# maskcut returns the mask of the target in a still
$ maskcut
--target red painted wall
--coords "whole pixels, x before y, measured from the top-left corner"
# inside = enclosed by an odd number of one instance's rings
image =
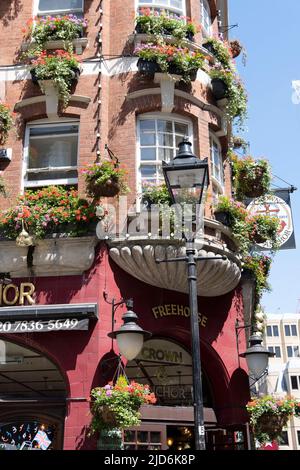
[[[124,272],[109,259],[106,248],[102,246],[99,250],[94,264],[90,271],[81,276],[39,278],[26,280],[34,283],[36,287],[36,304],[44,305],[48,304],[98,302],[99,308],[99,322],[91,321],[89,331],[38,333],[23,335],[5,335],[6,339],[25,344],[41,351],[56,363],[65,376],[70,399],[88,398],[92,387],[105,384],[110,377],[102,375],[104,370],[100,363],[111,349],[112,342],[106,335],[111,329],[111,306],[105,302],[103,295],[104,290],[108,293],[109,299],[134,298],[134,310],[138,313],[140,325],[153,333],[153,336],[163,337],[177,342],[190,350],[190,322],[188,317],[168,316],[156,319],[152,312],[152,307],[168,304],[188,305],[188,296],[146,285]],[[202,364],[211,384],[215,405],[215,409],[219,424],[241,423],[247,421],[244,406],[249,397],[247,374],[243,369],[239,369],[234,324],[237,317],[242,321],[242,299],[239,289],[224,296],[215,298],[199,298],[199,311],[207,317],[206,327],[200,327]],[[90,420],[88,400],[77,402],[70,401],[66,418],[64,444],[65,449],[87,448],[95,446],[94,441],[86,437],[85,432]],[[121,317],[125,307],[120,307],[117,312],[116,329],[121,323]],[[240,350],[245,349],[245,338],[241,335]],[[21,279],[13,282],[19,284]]]

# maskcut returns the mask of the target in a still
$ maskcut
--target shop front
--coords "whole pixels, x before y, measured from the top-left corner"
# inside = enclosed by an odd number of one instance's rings
[[[12,280],[8,285],[1,284],[0,297],[0,444],[36,448],[36,436],[46,449],[96,449],[96,440],[87,435],[91,418],[89,400],[91,388],[107,384],[114,377],[118,356],[117,345],[107,336],[112,328],[112,316],[111,299],[133,299],[139,325],[152,334],[137,358],[124,365],[127,378],[149,385],[157,397],[156,405],[142,407],[142,426],[124,431],[124,449],[163,449],[180,450],[193,448],[193,409],[190,313],[186,294],[149,285],[129,275],[111,261],[105,247],[97,251],[93,266],[83,274],[63,277],[49,276]],[[240,287],[220,297],[199,297],[199,316],[205,428],[207,449],[245,448],[249,446],[245,405],[249,398],[248,376],[244,369],[239,367],[234,326],[237,318],[243,320],[243,302]],[[122,308],[118,308],[115,329],[121,324]]]

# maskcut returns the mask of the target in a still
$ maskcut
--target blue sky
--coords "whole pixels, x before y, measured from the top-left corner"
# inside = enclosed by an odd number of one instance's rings
[[[300,104],[296,105],[292,103],[292,80],[300,80],[299,28],[300,8],[300,0],[288,0],[284,3],[280,0],[229,0],[230,25],[238,23],[238,27],[230,30],[230,38],[239,38],[247,50],[247,62],[244,68],[239,57],[237,64],[247,89],[249,98],[249,118],[247,124],[248,129],[244,134],[245,139],[250,142],[250,153],[255,157],[266,157],[270,162],[274,174],[299,188],[291,197],[297,249],[291,250],[282,250],[277,253],[274,260],[270,277],[272,291],[264,295],[262,303],[268,313],[286,313],[300,311],[300,240]],[[273,180],[277,186],[286,186],[281,181]]]

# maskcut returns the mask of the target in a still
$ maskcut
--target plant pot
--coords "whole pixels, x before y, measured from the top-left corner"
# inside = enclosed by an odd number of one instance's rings
[[[230,227],[231,225],[231,220],[230,216],[227,212],[223,212],[219,211],[221,212],[216,212],[214,213],[215,217],[216,220],[226,226]]]
[[[168,67],[168,73],[174,75],[182,75],[183,73],[181,69],[175,64],[171,62]]]
[[[269,239],[267,237],[260,235],[262,234],[256,233],[250,238],[257,244],[264,243]]]
[[[118,181],[115,181],[111,179],[108,180],[103,184],[99,184],[94,180],[90,180],[87,185],[88,194],[92,197],[113,197],[120,193],[120,186]]]
[[[143,25],[138,23],[137,25],[136,23],[135,30],[138,35],[139,34],[144,34],[144,29]]]
[[[231,53],[232,57],[235,58],[239,56],[243,48],[239,42],[237,41],[230,41],[230,45]]]
[[[30,71],[31,77],[33,83],[38,84],[39,79],[37,78],[35,69],[31,69]]]
[[[152,61],[148,61],[144,59],[139,59],[137,63],[138,69],[139,72],[145,75],[153,77],[155,73],[160,71],[160,67],[159,66],[156,62]]]
[[[243,188],[242,189],[243,193],[245,197],[251,198],[255,198],[259,197],[263,195],[265,191],[262,182],[264,175],[264,169],[258,167],[258,168],[255,169],[255,178],[250,180],[249,179],[246,169],[240,172],[239,176],[241,180],[246,182],[245,186],[247,187]]]
[[[212,91],[212,93],[215,99],[218,100],[225,98],[228,90],[227,84],[221,79],[217,78],[213,78],[211,81]]]
[[[188,31],[186,33],[186,37],[189,41],[194,42],[194,34],[192,32]]]
[[[195,81],[197,77],[197,75],[198,69],[193,69],[190,73],[190,75],[189,73],[190,79],[191,81]]]
[[[97,442],[97,450],[123,450],[122,432],[120,429],[116,428],[112,428],[112,429],[105,430],[101,430],[99,434],[99,438]]]
[[[204,43],[206,44],[202,44],[202,48],[203,47],[209,51],[213,56],[214,54],[214,49],[212,44],[210,43]]]
[[[270,413],[264,413],[258,420],[256,428],[257,431],[268,434],[270,440],[274,440],[281,434],[283,427],[288,423],[289,415],[284,414],[278,415]]]

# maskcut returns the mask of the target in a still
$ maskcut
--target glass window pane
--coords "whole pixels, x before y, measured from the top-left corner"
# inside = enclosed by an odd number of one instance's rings
[[[275,349],[275,357],[280,358],[281,356],[281,352],[280,347],[276,346]]]
[[[175,123],[175,133],[184,136],[188,136],[188,125],[187,125],[183,123]]]
[[[155,131],[155,120],[141,120],[140,123],[140,127],[141,131]]]
[[[298,377],[296,376],[291,376],[291,385],[293,390],[298,389]]]
[[[156,173],[156,166],[154,165],[145,165],[141,166],[141,173],[142,177],[148,178],[151,177],[155,177]]]
[[[125,444],[124,446],[124,450],[135,450],[136,448],[136,446],[134,445]]]
[[[180,144],[183,140],[183,138],[184,136],[179,135],[175,135],[175,142],[176,150],[178,150],[179,146],[179,142]]]
[[[297,329],[296,325],[291,325],[292,335],[293,336],[297,336]]]
[[[140,140],[140,144],[144,146],[154,145],[156,144],[155,139],[155,134],[153,133],[141,133]]]
[[[173,147],[173,135],[171,134],[165,134],[159,133],[158,136],[158,143],[160,146],[164,146]]]
[[[83,4],[82,0],[39,0],[38,8],[40,12],[47,11],[72,10],[78,9],[82,9]]]
[[[150,432],[150,442],[153,443],[160,443],[161,441],[161,433],[159,432]]]
[[[294,357],[299,357],[299,347],[297,346],[292,347],[294,348]]]
[[[31,139],[29,146],[29,162],[28,169],[39,168],[57,167],[68,166],[77,166],[78,136],[66,136],[64,137],[54,136]]]
[[[175,8],[181,9],[182,7],[182,0],[170,0],[170,6],[171,6]]]
[[[157,123],[157,127],[158,131],[164,132],[168,132],[173,133],[173,128],[172,121],[168,121],[158,120]]]
[[[285,334],[286,336],[290,336],[290,329],[289,325],[285,325],[284,327],[285,331]]]
[[[277,336],[278,338],[279,334],[278,326],[274,325],[273,328],[273,336]]]
[[[138,431],[137,434],[137,442],[140,443],[147,443],[148,441],[148,432],[146,431]]]
[[[172,149],[163,148],[159,148],[158,155],[158,159],[161,160],[169,161],[173,159],[174,157],[174,150]]]
[[[141,148],[141,160],[143,161],[147,160],[151,160],[155,161],[156,159],[156,149],[154,148]]]
[[[268,349],[269,352],[274,353],[274,348],[271,346],[269,346]]]
[[[293,357],[293,351],[291,346],[287,346],[287,353],[288,357]]]
[[[298,429],[297,431],[298,445],[300,445],[300,432]]]
[[[124,441],[127,442],[135,442],[135,431],[129,430],[124,430]]]
[[[272,330],[271,326],[267,326],[267,336],[270,336],[271,338],[272,334]]]

